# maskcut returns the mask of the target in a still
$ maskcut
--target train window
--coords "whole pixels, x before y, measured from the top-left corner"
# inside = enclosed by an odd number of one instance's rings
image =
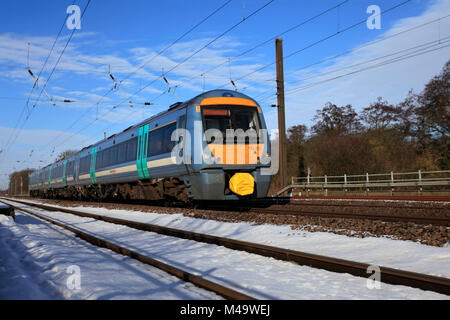
[[[171,136],[173,132],[176,128],[176,123],[172,123],[172,124],[166,126],[164,132],[165,130],[164,141],[164,150],[162,151],[166,152],[164,153],[171,152],[173,148],[175,145],[175,141],[173,141],[171,140]]]
[[[88,173],[90,170],[90,155],[87,156],[80,159],[80,174],[84,173]]]
[[[102,152],[104,152],[103,159],[103,167],[107,167],[111,165],[111,150],[109,149],[107,149]]]
[[[127,144],[127,161],[135,161],[137,158],[137,141],[138,137],[134,137],[134,138],[128,141]]]
[[[110,149],[107,149],[103,150],[102,167],[104,168],[110,166],[111,161],[110,160]]]
[[[148,147],[148,157],[150,157],[165,153],[171,152],[175,143],[174,141],[171,141],[171,136],[173,132],[176,128],[176,124],[175,122],[150,132]]]
[[[180,116],[178,119],[177,128],[185,128],[186,126],[186,116],[184,115]]]
[[[121,163],[126,162],[127,144],[126,142],[121,142],[123,143],[118,144],[118,163]]]
[[[73,167],[74,169],[73,165],[74,163],[75,162],[71,161],[69,162],[68,162],[66,170],[66,176],[70,176],[73,175]]]
[[[118,162],[118,150],[117,146],[115,146],[111,148],[110,154],[111,160],[111,164],[109,165],[116,165]]]
[[[109,148],[97,153],[96,166],[97,169],[106,167],[122,163],[136,160],[136,154],[137,138],[133,138],[133,139],[119,143],[115,146]]]
[[[60,176],[60,170],[61,166],[58,165],[54,170],[53,175],[52,173],[52,178],[59,178]]]
[[[161,128],[150,132],[148,144],[148,157],[154,156],[158,155],[162,153],[163,146],[164,128]]]
[[[96,157],[96,169],[104,168],[103,167],[103,151],[99,151],[101,152],[97,152]]]

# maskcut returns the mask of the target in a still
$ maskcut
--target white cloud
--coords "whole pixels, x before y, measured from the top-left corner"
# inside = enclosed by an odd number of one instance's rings
[[[70,94],[77,96],[84,96],[88,101],[81,101],[86,104],[96,103],[101,97],[107,90],[108,85],[114,85],[108,74],[109,67],[116,80],[120,81],[133,72],[132,77],[120,83],[122,88],[129,96],[140,88],[155,80],[153,85],[145,88],[141,93],[157,93],[169,89],[161,77],[164,69],[165,73],[175,67],[166,77],[173,88],[181,83],[183,90],[190,90],[196,93],[203,90],[203,78],[198,75],[223,63],[225,64],[205,74],[206,89],[212,89],[223,85],[232,87],[229,82],[230,74],[236,79],[261,67],[261,64],[256,64],[250,57],[240,58],[229,65],[227,61],[229,57],[233,57],[243,44],[230,37],[224,37],[210,46],[197,53],[187,61],[182,63],[185,59],[210,42],[213,38],[203,38],[177,43],[161,55],[156,54],[168,45],[159,45],[155,48],[147,48],[139,47],[121,51],[121,54],[130,53],[128,57],[120,57],[115,54],[109,54],[81,53],[87,40],[98,35],[91,33],[82,37],[84,42],[80,43],[73,40],[67,48],[59,63],[51,82],[52,88],[59,93],[58,97],[73,98]],[[0,35],[0,63],[16,63],[17,67],[1,74],[0,77],[32,84],[32,79],[26,71],[28,48],[27,42],[29,42],[29,65],[36,76],[48,54],[54,39],[50,37],[33,37],[7,33]],[[103,81],[87,92],[76,88],[80,80],[70,83],[71,87],[64,90],[64,86],[59,80],[69,79],[74,74],[97,81]],[[262,85],[266,84],[265,79],[275,76],[272,71],[264,70],[256,73],[244,81],[235,81],[239,88]],[[64,45],[64,39],[59,40],[41,76],[41,85],[56,61]],[[64,104],[65,107],[80,107],[80,104]],[[142,68],[136,69],[150,59],[152,60]],[[148,97],[138,97],[134,100],[148,100]],[[105,88],[103,93],[99,88]],[[49,95],[55,94],[50,90]]]

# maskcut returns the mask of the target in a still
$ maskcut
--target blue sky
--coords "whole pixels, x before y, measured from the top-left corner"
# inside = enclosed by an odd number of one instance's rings
[[[0,152],[0,188],[6,188],[8,174],[15,170],[45,165],[59,153],[67,149],[78,149],[102,139],[105,131],[110,135],[165,109],[174,102],[188,99],[206,90],[222,87],[232,89],[230,75],[239,90],[255,98],[263,107],[269,127],[276,130],[276,110],[269,106],[275,103],[275,64],[246,77],[240,78],[275,61],[275,47],[272,41],[238,58],[239,54],[342,2],[333,0],[311,1],[276,0],[166,75],[172,89],[168,92],[168,86],[161,77],[162,72],[169,70],[270,0],[234,0],[173,46],[123,82],[121,87],[127,95],[131,95],[150,83],[155,82],[131,97],[134,107],[121,103],[125,99],[120,90],[109,91],[114,84],[108,75],[108,67],[119,82],[227,1],[223,0],[175,1],[118,1],[92,0],[81,22],[81,29],[76,31],[45,89],[55,99],[73,99],[76,103],[58,103],[53,107],[44,95],[33,109],[40,90],[33,90],[30,104],[25,104],[34,82],[26,71],[28,59],[31,69],[37,76],[67,15],[66,9],[74,0],[18,1],[3,2],[0,14]],[[450,56],[450,48],[445,46],[450,30],[450,2],[443,0],[413,0],[381,16],[381,30],[369,30],[365,23],[334,36],[285,60],[287,126],[298,124],[310,125],[316,111],[328,101],[343,105],[350,103],[359,111],[380,96],[393,103],[401,101],[412,88],[418,93],[430,78],[438,73]],[[369,17],[366,8],[376,4],[383,11],[403,2],[391,0],[349,0],[336,9],[282,36],[286,56]],[[44,84],[72,32],[65,26],[39,82]],[[421,49],[421,45],[433,46],[430,51],[404,60],[359,72],[362,68]],[[294,72],[292,71],[329,58],[325,62]],[[82,11],[88,0],[76,0]],[[220,64],[224,64],[201,77],[202,73]],[[153,102],[155,106],[143,106],[140,102]],[[97,106],[101,97],[109,92]]]

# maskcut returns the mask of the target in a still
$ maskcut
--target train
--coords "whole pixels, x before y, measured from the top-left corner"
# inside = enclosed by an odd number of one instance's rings
[[[271,180],[270,169],[271,164],[269,136],[261,107],[254,99],[240,92],[228,90],[211,90],[198,95],[190,100],[173,104],[166,110],[124,130],[120,133],[114,134],[63,159],[31,173],[29,177],[30,196],[35,197],[93,200],[115,199],[122,200],[161,200],[185,202],[208,200],[234,200],[266,197]]]

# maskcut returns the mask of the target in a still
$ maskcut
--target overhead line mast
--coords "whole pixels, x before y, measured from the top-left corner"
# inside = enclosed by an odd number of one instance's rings
[[[287,177],[286,170],[286,159],[287,155],[286,150],[286,142],[285,119],[285,108],[284,85],[283,55],[283,44],[282,39],[275,39],[276,51],[276,65],[277,81],[278,122],[279,149],[279,160],[280,164],[279,169],[282,187],[286,186]]]

